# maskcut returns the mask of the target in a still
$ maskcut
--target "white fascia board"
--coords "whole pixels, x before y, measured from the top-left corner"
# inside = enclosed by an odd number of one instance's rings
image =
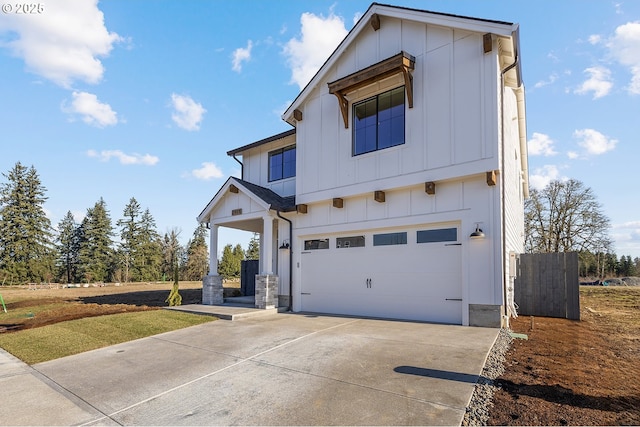
[[[485,33],[489,32],[500,36],[511,37],[517,29],[517,24],[512,24],[489,21],[474,18],[444,15],[431,12],[380,5],[374,3],[360,19],[310,81],[303,89],[281,117],[285,121],[295,127],[296,122],[293,118],[293,111],[301,105],[309,92],[315,88],[347,48],[353,39],[357,37],[364,28],[368,27],[371,15],[376,14],[388,17],[403,19],[462,30]]]
[[[207,222],[210,215],[217,205],[229,192],[229,187],[234,184],[237,188],[254,201],[260,206],[266,210],[270,209],[271,205],[267,203],[259,197],[255,197],[253,193],[250,191],[233,177],[230,177],[223,185],[197,218],[198,223],[202,223]]]

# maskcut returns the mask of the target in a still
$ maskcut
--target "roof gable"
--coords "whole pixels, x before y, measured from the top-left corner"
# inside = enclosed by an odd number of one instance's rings
[[[501,21],[476,18],[382,4],[372,3],[369,8],[325,62],[311,80],[299,94],[281,117],[295,127],[294,112],[304,101],[307,97],[325,78],[327,74],[358,36],[366,30],[376,31],[374,25],[380,25],[380,17],[387,17],[414,21],[422,23],[475,32],[490,33],[511,39],[509,43],[505,42],[501,48],[510,49],[509,54],[515,58],[510,62],[516,63],[518,47],[518,24]],[[520,86],[520,72],[519,65],[512,72],[512,86],[516,87]]]
[[[283,197],[279,195],[271,190],[238,178],[230,177],[198,216],[196,220],[200,223],[206,222],[210,216],[222,202],[229,193],[236,193],[241,192],[248,197],[266,211],[273,210],[284,212],[295,210],[295,196]]]

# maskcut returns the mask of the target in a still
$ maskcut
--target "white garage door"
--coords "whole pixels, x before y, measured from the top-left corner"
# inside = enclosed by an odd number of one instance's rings
[[[462,324],[461,253],[457,226],[436,227],[419,227],[414,229],[385,231],[370,233],[342,233],[338,235],[318,236],[304,240],[304,246],[301,257],[301,302],[303,311],[414,320]]]

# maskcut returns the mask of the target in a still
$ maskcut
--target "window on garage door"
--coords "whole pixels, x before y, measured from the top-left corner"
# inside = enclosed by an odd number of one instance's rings
[[[444,242],[457,241],[457,228],[445,228],[443,229],[439,229],[423,230],[417,231],[417,243],[429,243]]]
[[[392,233],[374,234],[373,237],[373,246],[400,245],[407,244],[407,232],[396,232]]]
[[[362,236],[339,237],[336,240],[336,248],[344,248],[365,247],[365,237],[361,235]]]
[[[304,249],[306,250],[327,249],[329,248],[329,239],[327,238],[325,239],[319,239],[305,240],[304,243]]]

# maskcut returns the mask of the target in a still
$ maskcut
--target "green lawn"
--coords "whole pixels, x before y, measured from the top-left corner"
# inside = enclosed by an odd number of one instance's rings
[[[58,323],[42,327],[14,332],[0,334],[0,346],[7,351],[28,364],[34,364],[149,336],[216,320],[218,319],[214,317],[167,310],[152,310],[85,318]]]

